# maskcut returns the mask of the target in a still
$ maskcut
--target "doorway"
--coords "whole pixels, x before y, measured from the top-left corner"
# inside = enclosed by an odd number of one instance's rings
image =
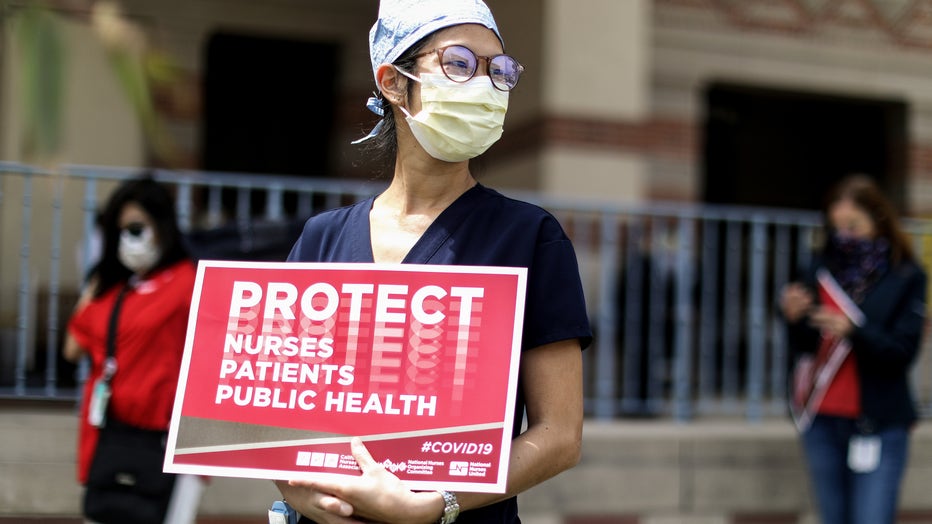
[[[212,35],[207,44],[204,90],[203,167],[209,170],[324,176],[330,171],[330,143],[333,126],[338,62],[336,46],[332,44],[291,39],[220,32]]]
[[[211,36],[206,46],[201,168],[210,171],[242,172],[264,174],[327,177],[333,173],[332,146],[338,77],[338,47],[334,44],[277,37],[218,32]],[[250,208],[254,216],[264,213],[265,196],[263,191],[253,191]],[[232,214],[235,198],[234,192],[224,192],[223,203],[225,209]],[[284,203],[287,212],[294,211],[294,197],[289,194]],[[261,179],[257,179],[257,186],[262,187]]]
[[[725,83],[713,83],[705,90],[706,118],[704,128],[703,197],[706,202],[713,203],[808,209],[820,209],[825,194],[834,182],[848,174],[858,172],[873,176],[897,206],[905,212],[905,181],[907,166],[907,105],[904,101],[853,97],[811,92],[775,89]]]
[[[231,188],[223,189],[220,197],[223,217],[218,225],[189,236],[193,254],[200,258],[284,260],[308,216],[298,216],[298,196],[286,191],[281,202],[285,219],[264,220],[267,202],[262,175],[285,175],[323,177],[333,176],[333,138],[339,68],[338,46],[334,44],[279,37],[219,32],[211,35],[206,46],[201,167],[206,170],[257,174],[247,202],[250,221],[234,220],[240,210],[239,193]],[[204,192],[196,196],[201,207],[206,209],[208,194]]]

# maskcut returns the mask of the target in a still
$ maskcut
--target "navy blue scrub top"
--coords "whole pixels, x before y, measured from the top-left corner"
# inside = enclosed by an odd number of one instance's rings
[[[540,207],[506,197],[478,183],[462,195],[438,216],[401,263],[525,267],[528,271],[522,350],[568,339],[578,339],[582,348],[588,347],[592,339],[575,253],[570,241],[555,217]],[[305,262],[353,262],[370,263],[374,261],[371,247],[369,216],[375,196],[356,204],[322,213],[308,220],[300,237],[293,247],[287,260]],[[462,513],[456,522],[518,523],[516,499],[512,498],[492,505]],[[519,383],[513,433],[519,435],[524,412],[525,400]]]

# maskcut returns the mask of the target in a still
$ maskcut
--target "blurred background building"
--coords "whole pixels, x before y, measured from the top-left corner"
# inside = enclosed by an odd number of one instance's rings
[[[874,175],[909,217],[932,216],[932,0],[488,0],[505,38],[506,47],[527,69],[512,97],[504,137],[474,167],[482,183],[505,190],[526,191],[571,209],[573,202],[636,209],[661,202],[682,208],[708,205],[813,211],[832,182],[856,170]],[[1,0],[0,19],[0,160],[39,167],[51,175],[28,185],[22,178],[4,177],[0,184],[0,377],[12,378],[18,338],[42,339],[42,329],[21,326],[24,306],[42,318],[48,301],[66,309],[80,282],[87,214],[94,201],[74,179],[55,185],[55,173],[76,173],[69,165],[161,168],[170,174],[248,173],[257,189],[290,177],[366,183],[384,178],[385,166],[375,165],[350,141],[366,133],[375,120],[364,105],[373,88],[366,36],[378,10],[377,0]],[[529,512],[543,522],[794,523],[808,514],[808,500],[791,426],[780,412],[780,371],[769,384],[773,404],[747,421],[719,408],[687,425],[667,425],[673,409],[594,410],[582,466],[526,496]],[[0,427],[0,516],[32,514],[70,518],[76,514],[77,488],[70,481],[73,423],[47,411],[51,402],[24,400],[14,393]],[[205,499],[205,512],[220,519],[261,517],[272,490],[266,485],[219,479]],[[932,504],[924,487],[932,477],[931,433],[921,425],[904,494],[908,522],[932,522]],[[192,226],[217,227],[235,218],[241,204],[234,190],[224,190],[215,200],[195,190],[186,218]],[[606,265],[605,237],[590,249],[582,235],[602,235],[592,213],[568,216],[583,266],[596,276]],[[30,227],[37,232],[60,228],[60,248],[41,234],[24,243],[22,200],[31,205]],[[605,279],[593,277],[586,282],[594,313],[616,318],[604,309]],[[680,262],[671,250],[669,258],[653,258],[689,275],[693,257]],[[257,193],[248,196],[249,213],[266,214],[269,201]],[[32,250],[25,284],[21,251],[24,244]],[[113,185],[104,179],[93,190],[101,199]],[[650,415],[648,426],[616,415]],[[281,205],[293,215],[300,204],[286,196]],[[606,338],[624,337],[625,317]],[[49,481],[62,496],[48,504]],[[53,272],[57,299],[46,301]],[[592,350],[592,369],[599,369],[601,352]],[[754,380],[751,368],[733,380]],[[592,388],[604,385],[591,370]],[[775,247],[776,233],[761,250]],[[666,246],[658,232],[655,249]],[[683,317],[667,310],[672,323]],[[729,314],[728,302],[714,305]],[[758,372],[771,373],[761,360]]]

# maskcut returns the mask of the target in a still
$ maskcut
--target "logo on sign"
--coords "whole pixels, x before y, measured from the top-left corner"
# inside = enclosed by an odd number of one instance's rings
[[[450,466],[450,476],[468,476],[469,464],[470,463],[462,461],[451,461]]]

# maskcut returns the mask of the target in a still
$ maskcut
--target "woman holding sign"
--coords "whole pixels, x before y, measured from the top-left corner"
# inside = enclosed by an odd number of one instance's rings
[[[814,272],[806,282],[789,284],[781,295],[781,309],[789,325],[790,346],[799,353],[808,371],[796,375],[803,378],[795,386],[793,404],[822,524],[894,524],[899,488],[908,456],[908,434],[917,417],[908,383],[908,372],[918,354],[926,312],[926,276],[916,261],[907,236],[900,227],[895,210],[870,178],[858,174],[841,181],[828,198],[826,212],[828,240]]]
[[[340,480],[278,482],[284,497],[299,513],[316,522],[518,522],[515,495],[575,465],[579,458],[583,415],[581,350],[591,338],[575,253],[558,220],[540,208],[507,198],[475,181],[468,162],[500,138],[508,100],[524,69],[517,60],[504,53],[503,41],[489,8],[479,0],[383,0],[370,35],[371,64],[378,91],[367,106],[383,118],[364,139],[390,158],[394,170],[390,186],[380,196],[311,218],[288,259],[309,262],[364,262],[526,267],[528,277],[519,384],[506,494],[412,492],[372,457],[359,439],[353,439],[352,451],[363,472],[361,477],[348,476]],[[527,429],[519,432],[526,412]]]

